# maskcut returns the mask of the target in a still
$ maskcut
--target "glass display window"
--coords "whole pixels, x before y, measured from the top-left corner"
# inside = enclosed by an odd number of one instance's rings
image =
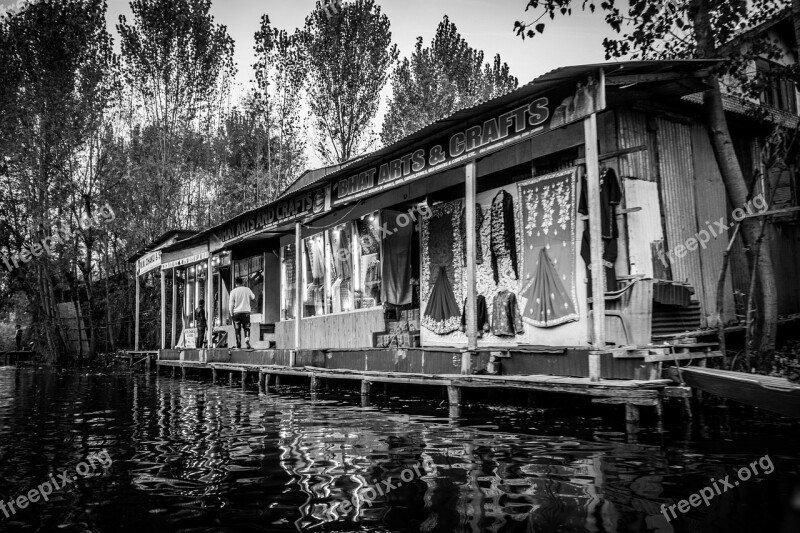
[[[381,305],[381,250],[380,227],[380,217],[378,211],[356,219],[355,224],[357,236],[355,249],[356,249],[354,265],[356,272],[356,279],[354,299],[356,308],[367,308]]]
[[[303,317],[324,315],[330,312],[330,304],[326,281],[330,277],[327,271],[326,246],[324,233],[319,233],[303,240]]]
[[[296,245],[291,244],[281,248],[281,320],[293,320],[296,315],[296,302],[295,302],[297,278],[296,271]]]

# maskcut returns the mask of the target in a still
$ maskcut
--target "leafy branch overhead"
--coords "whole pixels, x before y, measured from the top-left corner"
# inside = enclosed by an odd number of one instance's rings
[[[496,55],[491,63],[484,63],[484,51],[472,49],[446,15],[438,25],[436,33],[429,46],[423,47],[422,38],[418,36],[412,57],[403,59],[393,73],[391,80],[392,93],[384,120],[381,138],[384,144],[390,144],[423,127],[460,109],[471,107],[481,102],[511,91],[518,86],[518,79],[510,75],[509,66]]]

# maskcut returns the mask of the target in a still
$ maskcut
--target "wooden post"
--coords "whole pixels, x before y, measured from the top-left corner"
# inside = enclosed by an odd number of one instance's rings
[[[259,392],[264,392],[266,388],[265,385],[265,374],[260,372],[259,371],[258,378]]]
[[[206,286],[206,296],[205,300],[206,304],[207,321],[206,338],[207,348],[211,349],[212,345],[213,330],[214,326],[213,321],[214,304],[213,281],[213,267],[211,253],[207,259]],[[200,341],[202,347],[202,338]]]
[[[166,349],[166,271],[162,270],[161,269],[160,276],[161,309],[161,349]]]
[[[312,392],[316,392],[319,390],[320,386],[320,380],[316,375],[312,373],[311,375],[310,384],[310,388]]]
[[[370,404],[370,400],[371,382],[366,380],[362,380],[361,385],[361,403],[362,407],[368,407]]]
[[[301,225],[299,221],[295,224],[295,297],[294,349],[290,353],[289,367],[294,367],[296,362],[296,356],[297,352],[300,348],[300,333],[302,314],[303,309],[302,302],[302,287],[303,283],[302,254]]]
[[[174,378],[175,378],[176,374],[176,368],[175,366],[171,366],[172,370],[171,377]]]
[[[635,442],[636,440],[639,427],[640,413],[640,409],[638,405],[627,403],[625,407],[626,431],[628,435],[628,442]]]
[[[176,272],[175,268],[171,269],[172,275],[172,300],[170,308],[171,316],[171,340],[170,347],[174,349],[176,342],[177,314],[176,311],[177,295]]]
[[[212,367],[212,384],[215,384],[217,381],[217,369],[214,367]]]
[[[450,418],[459,418],[461,415],[461,388],[450,384],[447,388],[448,393],[449,407],[449,414]]]
[[[186,377],[186,367],[182,366],[181,367],[181,379],[185,379]]]
[[[597,124],[596,113],[591,113],[584,121],[587,197],[588,205],[591,262],[592,304],[593,344],[596,350],[605,350],[605,274],[602,257],[603,253],[600,200],[599,166]],[[589,356],[590,376],[591,381],[600,381],[600,374],[599,353],[590,352]]]
[[[275,379],[275,387],[281,386],[280,385],[280,374],[276,374]]]
[[[476,277],[475,273],[476,255],[476,234],[475,230],[476,222],[476,164],[473,159],[466,166],[465,188],[466,236],[466,277],[467,287],[466,310],[466,321],[467,347],[469,351],[462,353],[462,363],[461,374],[471,374],[471,352],[477,348],[476,297]]]
[[[135,282],[135,339],[134,350],[137,351],[139,350],[140,327],[140,281],[139,276],[137,271]]]
[[[241,385],[243,389],[246,388],[247,378],[247,372],[244,370],[242,370],[241,373]]]

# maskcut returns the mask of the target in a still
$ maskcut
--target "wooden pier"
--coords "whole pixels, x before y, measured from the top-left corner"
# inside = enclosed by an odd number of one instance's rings
[[[259,390],[265,391],[274,379],[275,386],[279,384],[281,376],[309,378],[311,392],[319,391],[322,380],[344,380],[360,382],[362,405],[368,405],[373,383],[389,383],[447,387],[450,418],[459,418],[461,414],[463,388],[512,389],[541,392],[574,394],[591,397],[593,403],[624,405],[626,425],[630,434],[635,434],[638,428],[641,407],[654,407],[661,427],[662,405],[662,391],[672,383],[667,379],[617,379],[593,380],[588,377],[572,377],[548,375],[468,375],[452,373],[433,374],[427,373],[359,370],[327,368],[309,365],[301,367],[240,363],[158,360],[158,368],[171,368],[174,377],[180,368],[181,377],[185,378],[188,370],[210,371],[213,382],[218,382],[220,372],[227,372],[230,386],[236,374],[241,374],[242,387],[246,386],[248,376],[257,375]]]

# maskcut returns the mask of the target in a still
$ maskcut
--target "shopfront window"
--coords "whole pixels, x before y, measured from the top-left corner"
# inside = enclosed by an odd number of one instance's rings
[[[207,266],[204,261],[189,266],[186,270],[185,304],[184,311],[184,321],[188,326],[193,328],[197,326],[195,319],[194,312],[199,306],[199,300],[205,300],[207,277]]]
[[[215,327],[221,326],[227,323],[230,316],[228,308],[229,296],[231,289],[231,276],[230,253],[223,253],[214,257],[212,261],[213,269],[213,285],[212,290],[214,297],[213,315],[212,322]]]
[[[328,230],[328,239],[331,255],[330,268],[330,285],[331,313],[339,313],[354,309],[353,257],[354,257],[352,223],[346,223]]]
[[[356,268],[355,301],[355,308],[366,308],[381,305],[381,256],[379,214],[376,212],[365,216],[355,221],[357,236],[355,247],[356,251],[354,264]]]
[[[326,278],[330,277],[326,274],[326,248],[324,234],[320,233],[303,240],[303,263],[304,267],[303,290],[303,308],[305,317],[322,315],[330,312],[330,303],[326,288]]]
[[[297,277],[295,264],[296,260],[296,248],[294,244],[283,246],[281,253],[281,285],[282,289],[281,306],[281,320],[291,320],[295,318],[295,301]]]

